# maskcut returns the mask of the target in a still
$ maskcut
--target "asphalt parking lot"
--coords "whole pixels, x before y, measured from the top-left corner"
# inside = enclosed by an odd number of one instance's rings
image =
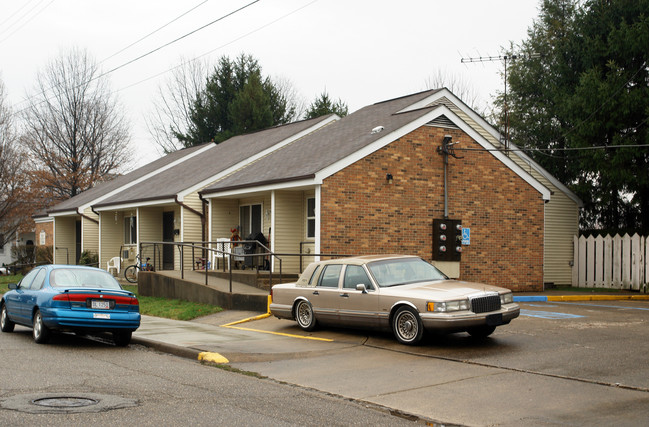
[[[231,366],[290,383],[377,405],[413,415],[426,422],[466,425],[644,425],[649,418],[649,301],[574,301],[570,302],[523,302],[521,316],[509,325],[501,327],[487,340],[477,341],[464,334],[428,336],[422,345],[414,347],[400,345],[390,334],[355,330],[323,329],[306,334],[293,322],[270,317],[225,327],[221,326],[247,314],[228,312],[193,322],[178,322],[174,328],[163,319],[147,318],[135,337],[189,349],[217,352],[227,358]]]

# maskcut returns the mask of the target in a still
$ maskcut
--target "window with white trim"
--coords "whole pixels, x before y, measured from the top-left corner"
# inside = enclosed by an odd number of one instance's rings
[[[307,232],[306,235],[307,238],[315,238],[316,219],[315,214],[315,198],[307,198],[306,215]]]
[[[136,216],[125,216],[124,219],[124,245],[133,245],[137,244],[137,220]]]

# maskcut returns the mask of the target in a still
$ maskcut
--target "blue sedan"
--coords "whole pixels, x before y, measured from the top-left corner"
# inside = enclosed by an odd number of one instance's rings
[[[46,265],[34,268],[17,284],[9,284],[9,291],[0,298],[0,329],[4,332],[12,332],[16,324],[32,327],[34,342],[39,343],[47,343],[53,331],[65,331],[84,333],[111,332],[116,345],[125,346],[129,344],[132,334],[140,325],[139,301],[133,293],[123,289],[113,276],[103,270],[91,267],[66,265]]]

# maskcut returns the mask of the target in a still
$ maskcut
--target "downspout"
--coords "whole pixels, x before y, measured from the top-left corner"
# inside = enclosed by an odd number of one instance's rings
[[[198,193],[199,199],[201,200],[202,204],[202,214],[201,218],[202,222],[202,241],[205,242],[207,237],[207,223],[206,225],[207,211],[208,201],[204,199],[201,193]]]

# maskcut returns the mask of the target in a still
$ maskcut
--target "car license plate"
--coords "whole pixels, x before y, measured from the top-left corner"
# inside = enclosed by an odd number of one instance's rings
[[[503,322],[502,313],[497,313],[499,314],[494,314],[486,316],[486,324],[489,326],[497,326],[502,324]]]
[[[93,313],[93,318],[98,319],[110,319],[110,314],[106,313]]]
[[[110,302],[106,300],[92,300],[91,303],[91,308],[94,309],[109,309],[110,307]]]

